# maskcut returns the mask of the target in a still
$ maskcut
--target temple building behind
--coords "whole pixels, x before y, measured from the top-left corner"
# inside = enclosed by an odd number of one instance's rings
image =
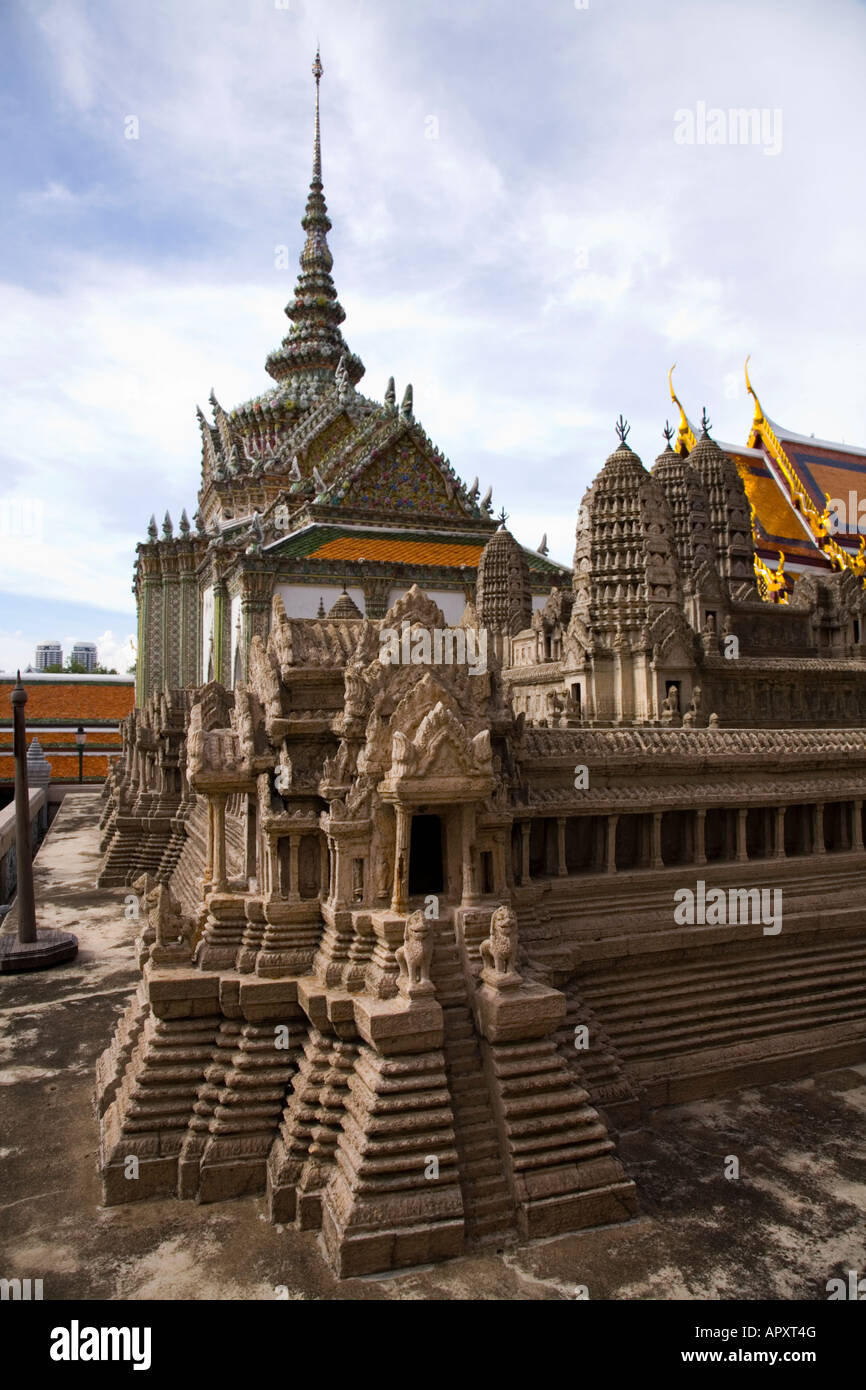
[[[170,1195],[207,1202],[261,1192],[272,1220],[319,1232],[325,1257],[345,1276],[453,1257],[481,1242],[537,1238],[632,1218],[641,1198],[619,1155],[619,1132],[644,1125],[657,1106],[866,1059],[866,925],[856,889],[864,870],[866,775],[866,595],[859,523],[866,453],[800,438],[768,420],[755,394],[752,432],[742,449],[715,441],[707,414],[694,426],[684,411],[648,467],[631,448],[622,416],[609,455],[580,501],[571,571],[517,542],[475,482],[467,487],[416,422],[411,387],[374,402],[357,391],[364,367],[342,338],[322,185],[317,60],[313,171],[290,331],[265,364],[275,385],[250,403],[199,417],[204,457],[195,525],[153,522],[136,564],[139,629],[137,707],[123,723],[123,754],[106,783],[100,883],[133,891],[142,909],[135,947],[143,978],[99,1064],[100,1160],[106,1204]]]

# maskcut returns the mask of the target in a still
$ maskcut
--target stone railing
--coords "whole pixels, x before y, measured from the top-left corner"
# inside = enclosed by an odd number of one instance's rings
[[[0,811],[0,910],[11,903],[17,882],[16,808],[14,801]],[[29,790],[29,805],[34,850],[47,827],[48,815],[48,795],[45,786]]]

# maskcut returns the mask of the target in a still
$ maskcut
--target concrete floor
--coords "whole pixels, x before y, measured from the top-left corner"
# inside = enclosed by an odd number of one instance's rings
[[[96,1165],[97,1127],[92,1106],[94,1065],[137,978],[132,959],[133,925],[123,917],[124,889],[96,890],[98,800],[85,794],[66,799],[35,864],[40,925],[76,931],[81,947],[77,961],[44,973],[0,978],[0,1277],[42,1278],[47,1299],[573,1299],[584,1285],[590,1299],[825,1299],[827,1280],[853,1269],[866,1276],[866,1065],[657,1111],[647,1130],[622,1137],[621,1156],[638,1186],[641,1215],[627,1225],[562,1237],[530,1246],[487,1249],[444,1266],[420,1268],[392,1276],[336,1281],[321,1258],[317,1236],[269,1225],[261,1197],[208,1206],[168,1200],[102,1210]],[[740,1178],[723,1176],[728,1155],[739,1158]]]

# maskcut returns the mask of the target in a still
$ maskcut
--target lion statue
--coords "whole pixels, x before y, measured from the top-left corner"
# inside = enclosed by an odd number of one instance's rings
[[[498,976],[516,975],[518,940],[517,918],[511,905],[499,905],[492,914],[489,938],[481,942],[480,951],[485,970]]]
[[[397,986],[406,994],[430,993],[433,988],[430,973],[434,942],[432,926],[422,910],[416,910],[407,917],[403,945],[397,948],[395,955],[400,973]]]

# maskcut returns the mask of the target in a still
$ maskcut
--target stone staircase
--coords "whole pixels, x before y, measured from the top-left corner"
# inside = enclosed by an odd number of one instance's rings
[[[581,1086],[586,1090],[594,1107],[602,1111],[607,1119],[621,1129],[633,1128],[641,1122],[641,1104],[639,1092],[628,1072],[623,1059],[596,1014],[572,992],[567,995],[567,1012],[562,1028],[556,1033],[556,1041],[560,1054]],[[578,1049],[575,1045],[576,1028],[584,1026],[588,1034],[588,1047]]]
[[[504,1164],[479,1043],[467,997],[467,988],[453,924],[445,919],[438,921],[431,974],[444,1018],[444,1051],[446,1074],[452,1101],[467,1244],[509,1239],[516,1231],[516,1211]]]
[[[652,1103],[690,1098],[749,1083],[749,1065],[774,1063],[779,1079],[817,1068],[866,1058],[866,933],[827,940],[815,935],[784,945],[781,938],[762,938],[749,950],[738,944],[671,960],[656,957],[643,964],[617,962],[586,971],[569,986],[568,998],[586,1000],[601,1019],[631,1075],[646,1089]]]

